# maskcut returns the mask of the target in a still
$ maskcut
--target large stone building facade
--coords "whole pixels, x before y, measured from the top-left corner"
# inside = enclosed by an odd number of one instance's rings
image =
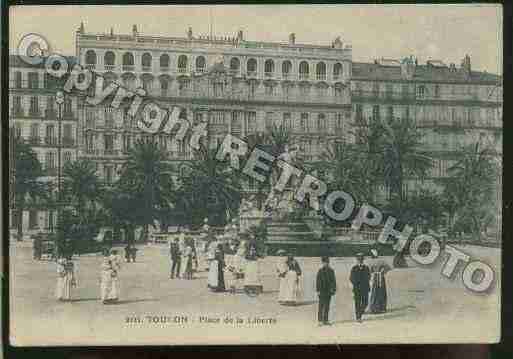
[[[497,155],[496,159],[500,161],[502,152],[502,79],[498,75],[471,70],[471,58],[467,54],[458,67],[453,64],[446,65],[441,61],[429,61],[425,64],[420,64],[413,57],[405,58],[401,61],[381,59],[371,63],[353,63],[351,85],[353,126],[357,129],[367,125],[372,121],[393,121],[399,118],[411,118],[422,133],[423,148],[433,160],[433,166],[424,185],[428,184],[431,189],[439,189],[441,181],[436,180],[448,177],[447,171],[455,162],[458,154],[464,147],[477,142],[484,146],[494,149]],[[414,179],[406,182],[405,192],[418,188],[418,184]],[[383,196],[388,192],[384,189]]]
[[[43,64],[37,66],[31,65],[17,56],[11,55],[9,61],[9,126],[14,129],[14,135],[19,137],[33,148],[42,167],[45,180],[56,183],[59,161],[57,149],[61,148],[61,170],[66,163],[77,159],[77,148],[78,100],[71,96],[66,97],[61,109],[62,117],[60,142],[59,137],[58,105],[55,101],[55,96],[58,90],[62,88],[62,84],[46,73]],[[57,220],[55,211],[32,204],[31,208],[22,214],[22,221],[25,231],[53,230]],[[17,222],[17,211],[11,211],[10,223],[12,228]],[[69,64],[74,64],[74,57],[68,57]]]
[[[350,88],[351,68],[351,47],[343,44],[337,37],[329,46],[297,44],[293,33],[286,43],[273,43],[246,41],[241,30],[235,37],[222,37],[194,36],[191,29],[181,38],[142,36],[134,25],[132,35],[86,34],[82,25],[76,33],[77,56],[79,63],[101,74],[109,81],[115,81],[132,90],[143,88],[149,96],[163,107],[179,106],[185,109],[184,115],[190,123],[208,122],[207,135],[210,146],[216,146],[228,132],[242,139],[252,134],[266,132],[274,125],[288,128],[306,161],[313,161],[321,155],[329,140],[343,137],[351,118]],[[108,182],[115,180],[119,169],[134,141],[142,136],[125,109],[113,110],[109,108],[85,106],[80,124],[79,156],[92,159],[98,164],[99,174]],[[167,135],[161,135],[158,142],[167,152],[171,161],[178,162],[193,159],[189,147]]]
[[[241,30],[233,37],[196,36],[190,28],[184,37],[160,37],[141,35],[134,24],[131,34],[89,34],[82,24],[75,34],[76,57],[68,59],[71,63],[76,62],[132,90],[143,88],[148,96],[164,107],[181,106],[185,111],[181,114],[192,123],[207,122],[208,143],[214,148],[228,132],[243,139],[249,135],[269,131],[272,126],[283,126],[289,130],[305,161],[312,162],[319,159],[331,140],[354,140],[354,130],[374,120],[391,120],[405,116],[414,119],[423,134],[424,148],[435,161],[429,177],[434,189],[454,161],[456,152],[464,145],[479,141],[496,149],[498,161],[502,161],[502,78],[496,75],[472,70],[470,57],[466,56],[459,67],[433,60],[421,65],[411,57],[398,61],[381,59],[368,64],[352,62],[352,49],[337,37],[327,46],[297,43],[294,33],[283,43],[248,41]],[[64,104],[62,142],[63,163],[78,158],[88,158],[96,163],[98,176],[108,184],[115,181],[130,149],[143,135],[126,108],[115,109],[103,106],[90,106],[82,100],[70,95]],[[57,126],[54,98],[57,87],[40,67],[31,67],[12,55],[10,62],[10,126],[32,145],[47,175],[52,179],[56,172]],[[194,159],[189,146],[167,134],[158,136],[159,144],[177,166]],[[49,230],[55,224],[52,212],[33,208],[24,215],[24,228],[34,230]],[[407,190],[415,189],[419,184],[409,180]],[[246,190],[251,191],[255,183],[247,183]]]

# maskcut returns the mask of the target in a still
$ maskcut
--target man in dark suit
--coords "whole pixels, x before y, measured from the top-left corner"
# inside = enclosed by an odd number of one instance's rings
[[[358,253],[356,256],[358,263],[351,269],[350,280],[353,286],[353,292],[355,304],[355,309],[356,319],[360,324],[362,321],[362,316],[367,306],[368,302],[368,297],[370,289],[370,271],[368,266],[364,264],[364,257],[363,253]]]
[[[171,270],[170,278],[173,279],[175,276],[175,272],[178,279],[180,277],[181,257],[181,253],[179,243],[179,239],[175,237],[174,241],[170,245],[170,254],[172,263]]]
[[[325,256],[326,257],[322,257],[322,268],[318,271],[316,279],[316,289],[319,299],[318,320],[319,326],[324,325],[329,325],[329,309],[331,297],[335,294],[336,290],[336,282],[335,273],[333,269],[329,266],[329,257]]]

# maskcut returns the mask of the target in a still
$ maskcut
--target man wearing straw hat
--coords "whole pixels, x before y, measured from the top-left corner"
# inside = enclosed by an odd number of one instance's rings
[[[356,319],[360,324],[362,321],[362,316],[368,304],[368,297],[370,289],[370,271],[368,266],[364,264],[364,257],[363,253],[357,253],[356,258],[358,263],[352,267],[350,276],[350,280],[352,284],[353,288],[353,292],[355,304],[355,313]]]

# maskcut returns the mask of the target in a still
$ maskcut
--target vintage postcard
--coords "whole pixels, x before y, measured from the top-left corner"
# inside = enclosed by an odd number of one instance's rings
[[[238,344],[491,343],[500,341],[502,202],[502,6],[501,5],[379,5],[11,6],[9,14],[9,247],[9,339],[14,346]]]

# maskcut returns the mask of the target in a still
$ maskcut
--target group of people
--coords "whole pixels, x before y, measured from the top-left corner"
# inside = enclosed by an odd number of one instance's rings
[[[103,304],[112,304],[118,302],[119,298],[119,273],[121,269],[121,260],[116,249],[109,251],[104,251],[100,274],[100,299]],[[70,256],[60,256],[57,261],[57,279],[56,298],[60,301],[68,302],[72,300],[72,289],[77,286],[76,271],[75,265]]]
[[[227,291],[227,284],[225,280],[225,271],[229,274],[228,281],[229,291],[234,295],[239,289],[243,289],[246,294],[253,295],[257,295],[263,293],[263,285],[261,279],[259,259],[263,256],[259,252],[254,237],[249,234],[245,233],[241,235],[241,240],[232,246],[231,251],[233,254],[227,262],[225,259],[225,246],[220,242],[216,240],[210,242],[207,249],[208,271],[208,278],[207,287],[214,292],[223,292]]]
[[[261,279],[260,259],[263,255],[259,252],[255,236],[244,232],[232,247],[213,237],[206,241],[203,250],[208,272],[207,287],[213,292],[229,292],[235,295],[241,288],[247,295],[257,295],[263,293],[263,285]],[[369,265],[365,264],[365,257],[363,253],[356,254],[357,263],[351,269],[349,279],[352,286],[356,321],[361,323],[363,315],[368,307],[370,314],[386,313],[387,299],[386,274],[391,268],[384,260],[380,258],[376,249],[371,249],[371,259]],[[276,269],[279,285],[278,302],[282,305],[296,305],[301,303],[304,289],[303,272],[299,263],[292,255],[283,252]],[[171,270],[170,278],[193,279],[194,272],[199,271],[198,256],[195,241],[190,237],[181,236],[170,243]],[[318,325],[330,325],[329,316],[330,303],[337,290],[336,275],[330,264],[330,257],[321,257],[322,265],[315,278],[315,288],[318,299]],[[116,303],[119,299],[119,273],[121,269],[121,260],[116,249],[104,251],[100,274],[100,298],[103,304]],[[71,301],[73,288],[77,286],[76,271],[75,265],[70,256],[60,256],[57,262],[57,283],[56,296],[59,301]],[[127,246],[126,256],[127,261],[132,260],[133,247]],[[228,247],[229,256],[225,256]]]
[[[179,278],[190,280],[194,278],[194,273],[199,270],[199,265],[198,254],[196,250],[196,245],[193,238],[189,237],[184,237],[181,233],[180,238],[176,238],[170,242],[170,254],[171,264],[170,279]]]

